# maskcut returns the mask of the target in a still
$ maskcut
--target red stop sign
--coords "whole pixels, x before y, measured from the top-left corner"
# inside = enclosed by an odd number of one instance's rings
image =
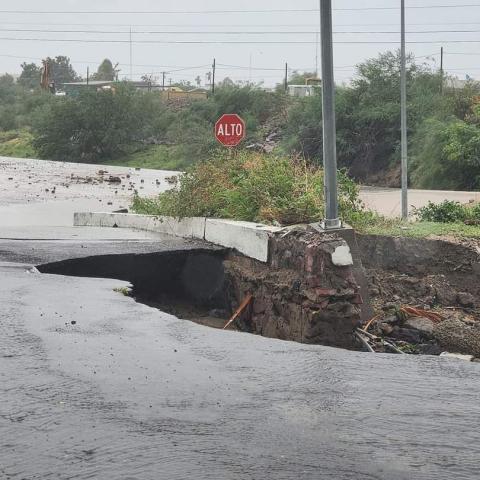
[[[245,123],[241,117],[236,114],[223,114],[215,124],[215,136],[218,141],[225,146],[232,147],[237,145],[245,138]]]

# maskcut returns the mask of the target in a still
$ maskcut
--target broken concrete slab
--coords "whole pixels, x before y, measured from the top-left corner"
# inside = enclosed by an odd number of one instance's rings
[[[332,261],[334,265],[339,266],[348,266],[353,265],[353,260],[352,255],[350,249],[348,245],[342,245],[338,246],[332,254]]]
[[[233,248],[251,258],[259,260],[263,262],[267,262],[269,257],[269,246],[270,238],[276,233],[282,231],[282,228],[247,222],[218,219],[206,219],[205,240],[225,247]]]

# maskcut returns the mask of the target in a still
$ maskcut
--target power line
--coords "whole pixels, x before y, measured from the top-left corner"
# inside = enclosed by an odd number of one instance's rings
[[[171,71],[178,71],[192,69],[196,69],[210,67],[210,64],[207,64],[199,66],[187,66],[169,65],[147,64],[132,64],[133,67],[156,68],[162,68],[179,69],[177,70],[170,70],[166,71],[167,73]],[[19,56],[7,54],[0,54],[0,58],[1,57],[13,58],[23,60],[34,60],[41,61],[46,58],[23,56]],[[100,65],[101,61],[71,61],[76,64],[89,65]],[[123,66],[127,66],[131,64],[127,63],[123,63],[119,62],[118,65]]]
[[[217,66],[225,67],[221,69],[228,69],[226,68],[234,69],[249,70],[272,71],[284,71],[284,68],[269,68],[255,67],[235,65],[229,64],[225,64],[217,63]],[[291,67],[290,70],[295,71],[295,70],[300,71],[305,71],[310,69],[313,67],[303,68],[295,67]],[[348,66],[340,66],[334,67],[338,69],[354,68],[356,65],[350,65]],[[216,67],[219,68],[221,67]]]
[[[263,70],[268,71],[266,70],[278,71],[282,71],[285,69],[281,68],[263,68],[259,67],[241,66],[237,65],[225,64],[217,63],[217,68],[221,68],[221,67],[237,69],[252,70]]]
[[[434,53],[428,54],[420,56],[416,56],[415,54],[414,58],[416,59],[419,59],[432,57],[440,55],[440,53],[436,52]]]
[[[43,11],[35,10],[0,10],[0,13],[7,14],[105,14],[109,15],[114,14],[126,14],[130,15],[137,14],[142,14],[146,15],[153,14],[217,14],[240,13],[286,13],[309,12],[314,12],[318,10],[314,9],[270,9],[268,10],[193,10],[189,11],[183,10],[166,10],[161,11],[157,10],[143,11],[139,10],[133,11],[123,11],[119,10],[113,11],[99,10],[95,11],[89,10],[76,11],[60,10]]]
[[[100,26],[123,27],[181,27],[198,27],[198,24],[174,24],[170,23],[166,24],[136,24],[130,23],[126,24],[116,23],[72,23],[58,22],[54,23],[38,22],[8,22],[0,21],[0,25],[16,25],[57,26]],[[317,27],[318,25],[313,23],[307,24],[294,23],[286,24],[277,23],[263,24],[252,23],[234,24],[229,24],[225,23],[219,24],[208,24],[202,23],[202,27],[219,27],[223,28],[228,27],[308,27]],[[459,22],[421,23],[409,22],[409,26],[458,25],[480,25],[480,22]],[[336,23],[336,26],[343,27],[378,26],[378,23],[352,23],[347,24],[343,23]],[[381,26],[397,26],[397,23],[386,23],[382,22]]]
[[[133,11],[109,10],[48,10],[0,10],[1,14],[94,14],[92,15],[105,14],[109,15],[118,14],[126,14],[130,15],[137,14],[142,14],[146,15],[155,14],[224,14],[234,13],[236,14],[251,13],[305,13],[318,12],[317,8],[310,8],[306,9],[267,9],[245,10],[228,10],[224,9],[220,10],[155,10],[145,11],[137,10]],[[462,8],[473,8],[480,7],[480,3],[470,3],[468,4],[460,4],[450,5],[446,4],[426,5],[414,5],[406,7],[408,9],[439,9]],[[399,7],[351,7],[349,8],[335,8],[334,11],[364,11],[387,10],[399,10]]]
[[[469,8],[480,7],[480,3],[473,4],[460,4],[450,5],[446,4],[428,5],[406,6],[405,9],[428,9],[433,8],[437,9],[460,8]],[[400,7],[360,7],[356,8],[337,8],[332,10],[341,11],[350,11],[373,10],[400,10]]]
[[[443,52],[447,55],[461,55],[472,56],[476,56],[480,55],[480,52]]]
[[[153,72],[149,71],[148,73],[160,74],[164,72],[169,73],[184,71],[191,71],[203,68],[210,68],[211,64],[207,64],[195,66],[188,66],[148,64],[132,64],[133,67],[156,68],[168,68],[171,70],[165,70]],[[232,69],[249,70],[249,66],[234,65],[217,63],[217,68],[224,70]],[[17,59],[26,60],[24,59],[41,61],[45,58],[19,56],[7,54],[0,54],[0,57],[16,58]],[[260,71],[284,71],[284,68],[260,67],[251,67],[251,70]],[[72,60],[70,61],[75,64],[96,65],[100,65],[101,61],[92,61],[88,62]],[[291,71],[306,71],[312,68],[310,67],[304,68],[296,67],[292,67]],[[354,68],[356,65],[351,65],[347,66],[339,66],[334,68],[343,69]],[[119,61],[118,66],[128,66],[130,63],[120,63]]]
[[[318,30],[306,31],[307,30],[295,31],[290,30],[274,31],[217,31],[180,31],[162,30],[144,31],[132,30],[132,34],[170,34],[179,35],[211,35],[215,34],[228,35],[272,35],[276,34],[281,35],[287,34],[302,35],[309,35],[318,34]],[[0,32],[20,32],[43,33],[84,33],[107,34],[126,34],[130,31],[108,30],[62,30],[40,29],[20,29],[0,28]],[[408,31],[405,33],[414,34],[441,33],[480,33],[480,29],[472,29],[466,30],[455,29],[451,30],[414,30]],[[392,30],[388,31],[374,31],[357,30],[353,31],[334,31],[333,34],[398,34],[401,32]]]
[[[264,45],[272,44],[293,45],[297,44],[314,45],[316,41],[282,41],[278,40],[274,41],[240,41],[218,40],[131,40],[135,44],[185,44],[189,45],[196,44],[266,44]],[[120,44],[130,43],[130,39],[72,39],[36,38],[0,37],[0,40],[7,41],[24,41],[49,42],[88,43],[122,43]],[[470,43],[475,44],[480,43],[480,40],[424,40],[420,41],[407,41],[406,44],[429,44]],[[383,45],[394,44],[398,44],[398,41],[335,41],[334,44],[378,44]]]

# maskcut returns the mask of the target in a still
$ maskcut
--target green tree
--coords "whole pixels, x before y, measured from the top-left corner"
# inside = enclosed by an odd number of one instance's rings
[[[120,85],[115,92],[83,90],[77,97],[56,98],[38,110],[34,120],[33,131],[34,137],[33,144],[40,157],[56,160],[91,162],[114,158],[138,147],[149,134],[149,130],[153,115],[153,111],[149,106],[148,98],[126,85]]]
[[[65,56],[56,56],[54,59],[50,58],[45,59],[50,62],[51,70],[51,74],[52,78],[56,85],[72,82],[80,81],[81,77],[76,73],[72,66],[70,62],[70,58]]]
[[[14,77],[7,73],[1,76],[0,77],[0,88],[12,88],[14,85]]]
[[[16,90],[13,77],[7,74],[5,74],[0,77],[0,130],[9,130],[15,128],[16,124],[16,108],[15,104],[16,100]]]
[[[304,85],[306,84],[308,79],[316,79],[317,77],[316,73],[314,72],[303,72],[293,71],[288,80],[288,84],[291,85]]]
[[[414,185],[421,188],[442,189],[454,190],[459,189],[480,189],[480,126],[462,121],[453,117],[446,121],[433,118],[426,120],[419,130],[414,140],[412,150],[413,157],[412,166],[412,178]]]
[[[400,57],[398,52],[386,52],[357,66],[357,76],[351,85],[336,88],[337,128],[337,144],[339,165],[348,168],[350,174],[363,181],[369,182],[380,172],[386,172],[399,158],[400,132],[400,78],[399,73]],[[287,150],[298,152],[313,160],[322,161],[321,95],[315,95],[296,101],[289,112],[286,129],[285,143]],[[407,64],[408,94],[408,122],[410,134],[414,132],[418,124],[434,112],[439,111],[444,103],[440,94],[439,75],[422,65],[416,65],[410,55]]]
[[[114,81],[116,78],[116,74],[117,72],[111,61],[108,59],[104,59],[97,69],[97,72],[92,75],[92,80],[105,81]]]
[[[29,89],[33,89],[40,88],[41,68],[34,63],[27,63],[25,62],[21,64],[22,71],[20,76],[18,79],[18,84],[24,87]]]

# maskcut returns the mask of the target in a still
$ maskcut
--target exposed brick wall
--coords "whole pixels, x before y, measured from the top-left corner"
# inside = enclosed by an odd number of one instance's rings
[[[332,264],[331,255],[338,246],[346,245],[345,241],[338,236],[310,231],[295,231],[285,235],[277,235],[271,238],[270,261],[266,264],[232,253],[224,263],[233,303],[238,305],[249,292],[253,294],[254,300],[250,311],[245,314],[240,321],[244,329],[265,336],[308,343],[315,343],[350,348],[354,347],[352,332],[360,322],[360,306],[362,302],[357,283],[351,266],[342,267]]]

